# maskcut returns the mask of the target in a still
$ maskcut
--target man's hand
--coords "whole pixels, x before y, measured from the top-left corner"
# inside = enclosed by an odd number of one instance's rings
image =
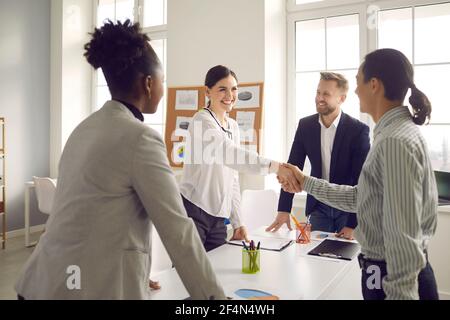
[[[284,164],[280,164],[280,165],[277,172],[277,178],[284,190],[286,187],[285,191],[293,193],[299,192],[302,190],[300,184],[297,179],[294,173],[294,172],[288,165]]]
[[[280,184],[281,183],[283,190],[287,192],[294,193],[299,192],[303,190],[304,180],[305,180],[305,176],[301,170],[296,166],[288,163],[279,166],[288,169],[293,173],[295,178],[297,181],[299,188],[295,187],[294,188],[292,183],[286,183],[286,181],[283,181],[279,179]]]
[[[249,242],[249,240],[247,236],[247,231],[245,227],[243,226],[242,226],[235,229],[234,230],[233,235],[231,239],[232,240],[244,240],[245,242]]]
[[[336,237],[344,238],[350,240],[354,240],[353,235],[353,233],[354,229],[347,227],[343,227],[341,231],[336,234]]]
[[[264,231],[272,231],[274,232],[277,231],[285,222],[289,230],[292,230],[290,223],[290,214],[287,212],[278,212],[278,214],[274,222]]]
[[[149,281],[149,286],[151,290],[157,290],[161,289],[161,287],[158,281],[152,281],[150,278]]]

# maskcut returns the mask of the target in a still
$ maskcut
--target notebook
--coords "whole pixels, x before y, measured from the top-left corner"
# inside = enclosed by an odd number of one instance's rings
[[[436,171],[434,171],[435,175],[438,192],[438,204],[441,206],[446,205],[450,205],[450,172]]]
[[[319,256],[344,260],[352,260],[358,253],[360,249],[360,245],[356,243],[340,241],[336,240],[325,239],[316,247],[307,253],[311,255]]]

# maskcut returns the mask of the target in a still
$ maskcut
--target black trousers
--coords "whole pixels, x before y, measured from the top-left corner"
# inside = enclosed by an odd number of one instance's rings
[[[201,240],[207,252],[222,245],[226,243],[227,233],[225,223],[225,218],[216,217],[212,216],[186,199],[182,196],[184,206],[189,217],[192,218],[196,226]]]
[[[366,259],[361,253],[358,258],[362,273],[361,283],[362,287],[362,292],[364,300],[385,300],[386,296],[381,284],[382,284],[382,280],[387,274],[386,261],[377,261]],[[426,259],[426,265],[420,272],[418,276],[418,292],[420,300],[439,300],[439,294],[438,296],[437,286],[433,270],[428,261],[428,256],[425,251]],[[380,279],[378,279],[379,287],[377,288],[373,286],[374,282],[375,271],[375,270],[380,271]]]

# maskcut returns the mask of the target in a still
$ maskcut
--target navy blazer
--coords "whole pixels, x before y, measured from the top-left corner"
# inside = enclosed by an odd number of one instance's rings
[[[370,148],[369,131],[369,127],[360,121],[342,112],[333,144],[330,167],[330,182],[332,183],[352,186],[357,185],[359,176],[363,165]],[[291,150],[288,162],[297,166],[303,170],[305,160],[307,155],[311,164],[311,176],[322,179],[321,139],[321,128],[319,122],[319,114],[313,115],[300,119],[293,144]],[[278,207],[278,211],[290,212],[292,208],[293,194],[285,192],[281,190]],[[315,209],[318,201],[312,196],[308,194],[307,197],[305,214],[308,215]],[[353,228],[357,226],[356,214],[352,213],[348,213],[347,226]]]

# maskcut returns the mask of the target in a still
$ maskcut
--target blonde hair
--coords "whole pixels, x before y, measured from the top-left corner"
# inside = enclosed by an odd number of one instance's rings
[[[321,76],[320,80],[332,81],[336,81],[337,87],[341,89],[346,93],[348,92],[349,88],[348,82],[346,78],[341,74],[333,72],[320,72],[320,76]]]

